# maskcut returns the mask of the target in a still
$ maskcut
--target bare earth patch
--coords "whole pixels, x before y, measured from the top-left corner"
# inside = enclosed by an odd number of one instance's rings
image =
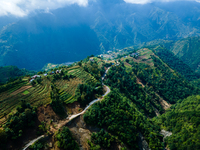
[[[17,94],[22,92],[32,87],[33,86],[25,86],[21,87],[21,88],[17,90],[10,94],[13,95],[17,95]]]
[[[163,109],[166,110],[171,107],[171,104],[166,101],[162,98],[160,96],[160,94],[159,96],[156,92],[156,94],[159,98],[160,103]],[[136,81],[136,83],[142,85],[143,89],[145,86],[139,78],[137,78]],[[159,114],[157,110],[156,113],[157,116]]]
[[[157,96],[159,97],[160,103],[164,110],[166,110],[171,107],[171,104],[166,101],[162,98],[156,93]]]
[[[74,72],[76,70],[70,70],[68,73]]]
[[[138,78],[136,79],[136,83],[142,85],[143,89],[145,87],[141,80]]]
[[[53,110],[51,106],[49,105],[45,106],[47,107],[43,106],[39,107],[37,112],[38,118],[38,119],[41,123],[43,121],[49,124],[51,121],[51,120],[56,123],[60,120],[60,117],[57,115],[56,114]]]
[[[80,104],[78,102],[74,102],[74,103],[67,104],[67,110],[68,114],[77,114],[81,112],[82,112],[82,108],[80,108]]]
[[[124,65],[131,67],[132,67],[129,63],[125,62],[124,61]]]

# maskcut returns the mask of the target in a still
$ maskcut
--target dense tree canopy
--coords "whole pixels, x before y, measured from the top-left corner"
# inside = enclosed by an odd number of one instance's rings
[[[15,114],[11,115],[9,115],[7,122],[3,127],[5,129],[0,133],[7,135],[4,138],[8,140],[12,139],[13,140],[17,139],[22,136],[24,129],[26,129],[28,127],[33,127],[35,125],[36,113],[36,108],[34,108],[28,103],[27,103],[23,100],[22,99],[21,105],[17,108],[17,112]]]
[[[152,122],[141,113],[140,113],[132,102],[126,97],[124,97],[120,95],[118,90],[113,89],[113,90],[101,103],[97,103],[92,106],[84,115],[84,119],[86,122],[88,124],[100,127],[106,127],[107,131],[114,135],[118,137],[118,139],[125,143],[132,149],[138,149],[138,142],[137,142],[139,137],[138,134],[140,131],[145,137],[145,138],[148,142],[151,149],[162,149],[162,137],[159,133],[160,129],[157,125]]]
[[[154,51],[162,60],[163,61],[167,64],[169,65],[169,67],[178,72],[182,75],[188,80],[194,80],[199,78],[200,76],[200,75],[196,73],[186,64],[182,61],[176,56],[171,52],[164,47],[159,46],[154,49]]]
[[[168,145],[169,145],[170,149],[171,150],[189,150],[200,149],[200,119],[199,121],[200,113],[200,96],[198,95],[196,96],[191,96],[185,99],[181,102],[181,101],[171,107],[171,109],[166,112],[166,113],[159,117],[154,119],[155,121],[164,127],[169,131],[172,131],[172,136],[166,138],[165,140]]]
[[[67,127],[63,127],[63,128],[59,130],[57,134],[56,133],[55,137],[57,141],[57,145],[59,148],[63,148],[65,150],[79,150],[78,144],[76,142],[73,138],[71,133],[69,129]]]
[[[170,70],[170,68],[165,65],[160,59],[155,56],[152,56],[153,61],[154,63],[154,67],[149,66],[149,65],[132,62],[131,63],[133,72],[137,75],[137,77],[141,79],[148,87],[152,87],[154,92],[158,93],[160,95],[166,100],[171,103],[174,103],[180,99],[183,99],[189,96],[194,94],[198,94],[200,91],[200,89],[191,84],[183,77],[178,73],[174,71]]]

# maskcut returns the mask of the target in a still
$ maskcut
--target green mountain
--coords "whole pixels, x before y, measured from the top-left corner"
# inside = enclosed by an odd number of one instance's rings
[[[192,96],[187,98],[182,101],[181,101],[174,105],[164,114],[154,119],[167,130],[172,132],[173,134],[165,139],[166,142],[169,146],[170,150],[176,149],[179,150],[187,149],[189,150],[196,149],[200,149],[200,143],[199,145],[200,135],[200,129],[200,123],[199,119],[200,115],[200,96],[198,95],[196,96]]]
[[[170,50],[184,62],[188,65],[194,70],[197,72],[200,72],[200,65],[199,67],[200,61],[200,57],[199,59],[200,53],[200,37],[190,37],[178,41],[174,43],[173,44],[170,49]]]
[[[0,83],[2,84],[8,81],[11,81],[18,77],[28,75],[33,75],[37,72],[31,71],[29,71],[25,69],[19,69],[18,67],[14,66],[7,66],[3,67],[0,67]]]
[[[66,7],[51,11],[51,13],[41,13],[20,19],[14,23],[7,26],[0,33],[0,66],[11,65],[16,65],[20,68],[26,68],[32,70],[39,70],[47,63],[52,63],[57,64],[77,61],[83,59],[89,55],[94,54],[94,55],[103,53],[110,50],[120,49],[128,46],[137,45],[141,45],[147,42],[158,39],[171,40],[178,40],[185,37],[192,36],[200,36],[200,23],[198,15],[200,11],[199,3],[190,1],[184,2],[154,3],[140,5],[125,3],[123,0],[115,1],[96,0],[98,1],[90,1],[87,7],[80,7],[76,5],[71,5]]]
[[[80,61],[69,66],[57,66],[45,72],[37,72],[41,76],[36,77],[30,82],[31,76],[25,76],[0,86],[0,118],[2,127],[0,130],[0,146],[5,149],[21,149],[27,142],[39,137],[43,138],[32,145],[29,149],[44,149],[54,147],[66,149],[72,146],[75,150],[79,147],[87,149],[114,149],[119,146],[124,149],[145,149],[159,150],[164,149],[166,146],[172,149],[189,149],[193,148],[198,149],[198,128],[199,124],[198,117],[198,108],[199,98],[200,88],[191,82],[189,82],[200,78],[197,73],[187,73],[192,70],[182,61],[171,52],[161,46],[157,45],[139,49],[127,48],[108,54],[102,54],[101,57],[88,57]],[[170,137],[164,138],[160,131],[165,129],[173,134]],[[102,82],[102,76],[104,76],[104,80]],[[70,142],[66,142],[68,138]]]

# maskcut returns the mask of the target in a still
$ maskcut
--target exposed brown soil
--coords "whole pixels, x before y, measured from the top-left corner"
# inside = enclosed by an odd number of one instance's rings
[[[132,59],[133,61],[139,63],[143,63],[147,64],[151,66],[154,66],[154,63],[153,62],[149,63],[149,61],[153,60],[152,59],[148,59],[145,55],[141,56],[137,56],[139,57],[137,59],[133,58]],[[147,59],[145,61],[142,59]]]
[[[70,114],[77,114],[81,112],[82,112],[82,110],[84,109],[80,108],[80,104],[77,102],[73,102],[75,103],[67,104],[67,113]]]
[[[67,73],[70,73],[76,70],[71,70]]]
[[[67,124],[68,127],[72,133],[74,137],[79,145],[80,149],[85,150],[89,150],[90,148],[90,147],[87,141],[90,140],[91,140],[91,135],[93,132],[97,132],[101,130],[100,129],[96,127],[89,126],[84,122],[83,115],[81,115],[75,119],[71,121]],[[119,150],[120,148],[119,144],[118,143],[114,143],[112,144],[110,149],[115,150]]]
[[[136,83],[142,85],[143,89],[145,87],[141,80],[138,78],[136,78]]]
[[[89,126],[88,127],[84,121],[83,116],[84,115],[82,115],[78,117],[67,124],[68,127],[72,133],[74,137],[79,145],[79,147],[83,149],[84,150],[89,150],[89,146],[90,147],[87,142],[89,140],[91,140],[91,136],[92,132],[96,132],[100,130],[99,129],[94,127]]]
[[[156,94],[159,98],[160,103],[164,110],[166,110],[171,107],[171,104],[166,101],[162,98],[156,93]]]
[[[171,107],[171,104],[166,101],[162,98],[160,96],[160,94],[159,96],[156,92],[156,94],[159,98],[160,103],[163,109],[165,110]],[[137,78],[136,81],[136,83],[140,84],[140,86],[141,84],[144,89],[145,86],[139,78]],[[155,115],[159,115],[158,111],[154,112],[157,114]]]
[[[129,63],[125,62],[124,61],[124,65],[126,65],[130,67],[132,67]]]
[[[57,122],[62,119],[57,115],[56,114],[53,110],[51,106],[49,105],[45,106],[47,107],[43,106],[39,107],[38,109],[37,116],[38,114],[38,119],[41,123],[42,121],[47,123],[50,124],[51,120],[53,120],[51,121],[55,123]]]
[[[22,92],[32,87],[33,86],[25,86],[21,87],[21,88],[17,90],[10,94],[13,95],[17,95],[17,94]]]

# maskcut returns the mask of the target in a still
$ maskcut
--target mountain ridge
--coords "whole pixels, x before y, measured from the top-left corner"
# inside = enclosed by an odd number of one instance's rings
[[[87,7],[80,7],[76,5],[73,5],[51,11],[51,13],[41,13],[37,15],[25,18],[18,21],[14,24],[9,26],[1,33],[0,38],[7,43],[0,43],[0,52],[6,54],[1,57],[0,65],[10,65],[17,64],[18,67],[36,70],[41,69],[44,64],[49,63],[62,63],[66,61],[66,59],[59,60],[55,51],[67,57],[68,61],[76,61],[84,58],[88,55],[94,54],[94,55],[111,50],[120,49],[128,46],[137,45],[141,45],[147,42],[158,39],[171,40],[176,40],[190,36],[200,36],[199,20],[197,15],[200,10],[198,7],[200,4],[196,2],[180,2],[158,3],[154,3],[142,5],[128,4],[122,1],[114,2],[105,2],[98,1],[94,2],[90,2]],[[33,64],[34,60],[37,56],[33,52],[38,53],[44,51],[49,52],[47,60],[43,60],[42,56],[38,57],[40,63],[31,66],[26,64]],[[181,7],[185,8],[188,7],[186,12],[179,10],[185,14],[183,15],[175,9]],[[17,56],[18,63],[12,61],[13,56]],[[74,52],[69,49],[76,49]],[[93,38],[95,42],[90,42]],[[82,44],[78,47],[76,46],[80,43]],[[50,47],[46,46],[50,44],[52,45]],[[57,56],[54,59],[52,55]],[[190,13],[195,14],[193,17]],[[30,52],[33,57],[29,56]],[[76,56],[77,52],[80,56]],[[172,5],[177,4],[177,7]]]

